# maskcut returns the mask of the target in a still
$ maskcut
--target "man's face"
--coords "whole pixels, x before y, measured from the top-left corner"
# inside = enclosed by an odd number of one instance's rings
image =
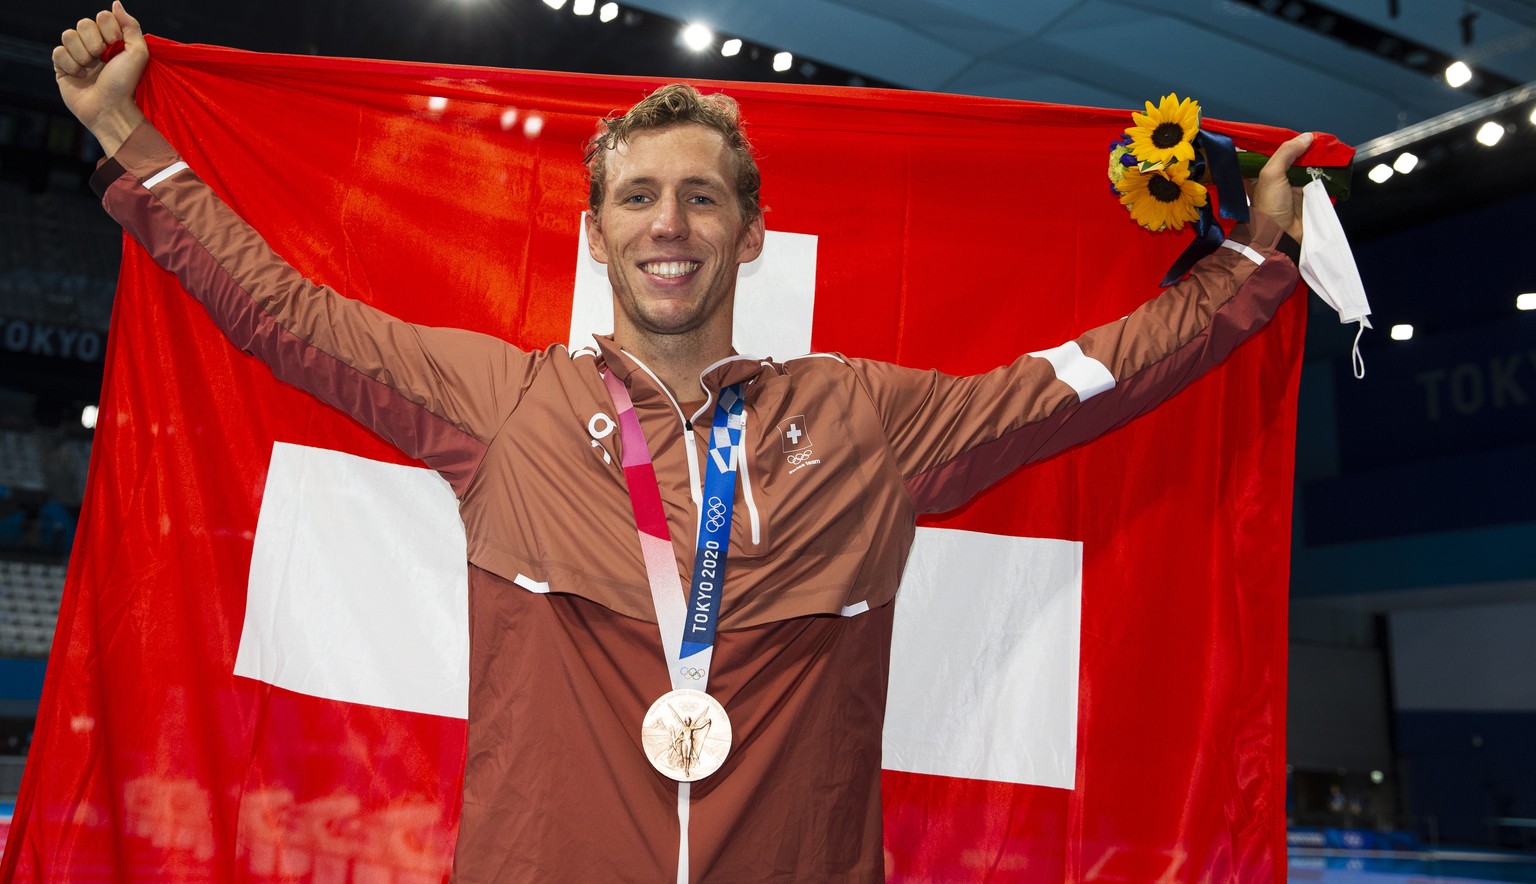
[[[729,337],[738,266],[759,256],[764,239],[761,216],[744,222],[735,187],[735,161],[720,133],[699,124],[681,124],[640,133],[607,154],[607,191],[597,219],[588,218],[589,246],[594,259],[606,265],[615,300],[615,335],[622,344],[633,340],[635,335],[684,335],[703,329]]]

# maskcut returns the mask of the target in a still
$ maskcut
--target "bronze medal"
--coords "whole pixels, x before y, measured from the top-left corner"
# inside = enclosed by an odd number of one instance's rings
[[[732,742],[731,724],[723,706],[707,693],[690,689],[679,689],[667,693],[653,703],[642,722],[641,732],[642,746],[653,767],[666,776],[680,782],[694,782],[717,771],[728,755]]]

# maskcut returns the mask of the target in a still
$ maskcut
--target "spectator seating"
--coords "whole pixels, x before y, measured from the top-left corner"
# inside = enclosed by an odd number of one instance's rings
[[[55,192],[32,195],[13,182],[0,181],[0,316],[99,330],[107,328],[119,262],[121,232],[89,195]]]
[[[0,559],[0,656],[46,656],[51,646],[62,596],[65,572],[65,565]]]
[[[7,486],[13,489],[36,491],[44,491],[46,487],[37,437],[33,432],[14,430],[0,430],[0,486]]]

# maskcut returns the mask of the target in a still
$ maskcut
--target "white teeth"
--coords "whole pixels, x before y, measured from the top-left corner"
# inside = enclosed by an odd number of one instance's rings
[[[697,270],[700,266],[699,262],[676,261],[668,261],[666,262],[654,262],[641,265],[641,269],[650,274],[666,278],[677,278]]]

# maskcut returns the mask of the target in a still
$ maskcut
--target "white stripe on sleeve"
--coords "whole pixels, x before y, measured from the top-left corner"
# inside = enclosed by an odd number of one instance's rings
[[[1231,239],[1226,239],[1221,243],[1221,247],[1231,249],[1240,253],[1256,264],[1264,264],[1264,258],[1260,253],[1246,244],[1237,242]]]
[[[144,188],[150,189],[175,174],[189,168],[187,163],[182,161],[177,162],[144,181]]]
[[[1033,352],[1028,355],[1044,359],[1051,364],[1058,379],[1065,383],[1076,392],[1080,401],[1084,401],[1098,394],[1114,388],[1116,380],[1106,366],[1094,358],[1086,356],[1074,340],[1054,348]]]

